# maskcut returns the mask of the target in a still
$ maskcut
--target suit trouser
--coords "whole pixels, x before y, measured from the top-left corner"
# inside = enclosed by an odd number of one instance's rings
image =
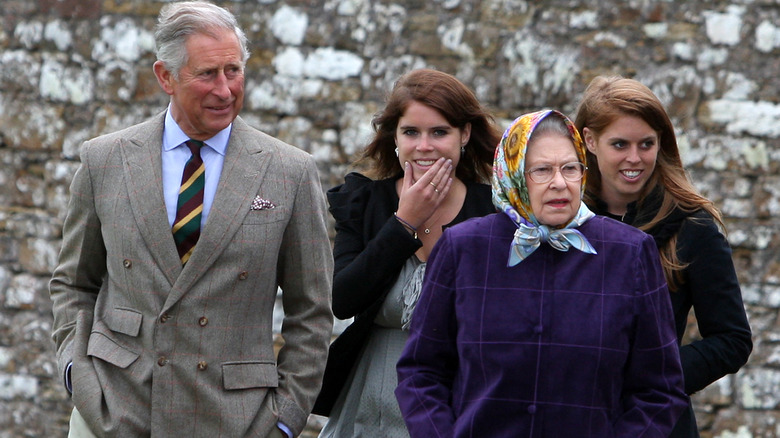
[[[70,419],[68,438],[97,438],[95,434],[90,429],[81,415],[74,406]],[[285,438],[285,436],[278,428],[274,428],[267,438]]]
[[[92,432],[81,415],[75,407],[74,407],[70,418],[68,438],[98,438]]]

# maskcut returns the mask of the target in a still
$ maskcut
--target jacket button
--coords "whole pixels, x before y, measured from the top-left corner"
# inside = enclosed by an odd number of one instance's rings
[[[168,362],[167,358],[163,356],[158,359],[157,364],[162,367],[166,365]]]
[[[528,406],[527,410],[529,414],[535,414],[537,410],[537,409],[536,405],[532,405]]]
[[[201,371],[205,371],[208,367],[208,365],[206,361],[200,361],[197,365],[198,370]]]
[[[205,327],[208,323],[208,318],[204,316],[198,320],[198,324],[202,327]]]
[[[534,333],[539,334],[541,334],[543,331],[543,326],[541,325],[535,325],[533,331],[534,329]]]
[[[128,259],[124,259],[123,262],[123,266],[128,269],[130,269],[132,266],[132,261]]]
[[[170,315],[166,313],[164,313],[164,314],[160,316],[160,321],[161,323],[165,323],[170,319]]]
[[[247,271],[243,271],[238,275],[239,280],[244,280],[248,278],[248,273]]]

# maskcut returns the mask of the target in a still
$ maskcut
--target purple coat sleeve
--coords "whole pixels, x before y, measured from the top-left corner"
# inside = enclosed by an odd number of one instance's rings
[[[615,424],[616,437],[651,436],[666,437],[684,408],[688,403],[688,396],[683,392],[682,372],[673,321],[673,315],[666,282],[657,249],[651,237],[643,239],[635,274],[639,299],[635,310],[636,320],[631,351],[625,368],[623,412]]]
[[[456,338],[454,271],[456,267],[450,252],[451,247],[449,239],[442,238],[433,249],[426,268],[426,279],[411,324],[409,338],[397,366],[398,382],[396,393],[402,413],[412,438],[453,437],[455,416],[450,403],[458,358]]]

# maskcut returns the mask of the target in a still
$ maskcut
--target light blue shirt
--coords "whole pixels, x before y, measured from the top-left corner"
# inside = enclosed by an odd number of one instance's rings
[[[190,139],[181,129],[171,115],[169,106],[165,118],[162,147],[162,184],[165,204],[168,216],[169,224],[172,228],[175,219],[179,192],[183,170],[191,155],[189,148],[183,143]],[[201,150],[201,157],[205,166],[204,202],[201,223],[201,230],[206,224],[220,178],[227,146],[232,128],[232,124],[205,141],[205,145]]]

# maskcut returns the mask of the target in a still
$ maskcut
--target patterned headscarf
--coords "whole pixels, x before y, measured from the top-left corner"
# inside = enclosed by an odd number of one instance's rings
[[[585,253],[596,254],[595,250],[587,240],[576,228],[595,216],[582,201],[573,220],[563,227],[551,227],[540,224],[532,211],[525,174],[525,158],[530,137],[541,120],[553,113],[561,117],[569,129],[579,162],[585,163],[586,150],[583,142],[576,128],[569,118],[556,110],[544,110],[526,114],[517,118],[504,133],[495,153],[492,181],[492,196],[494,205],[506,214],[518,226],[510,250],[508,266],[513,266],[519,263],[539,247],[542,242],[547,242],[555,249],[566,252],[571,246]],[[585,175],[580,183],[580,200],[585,189]]]

